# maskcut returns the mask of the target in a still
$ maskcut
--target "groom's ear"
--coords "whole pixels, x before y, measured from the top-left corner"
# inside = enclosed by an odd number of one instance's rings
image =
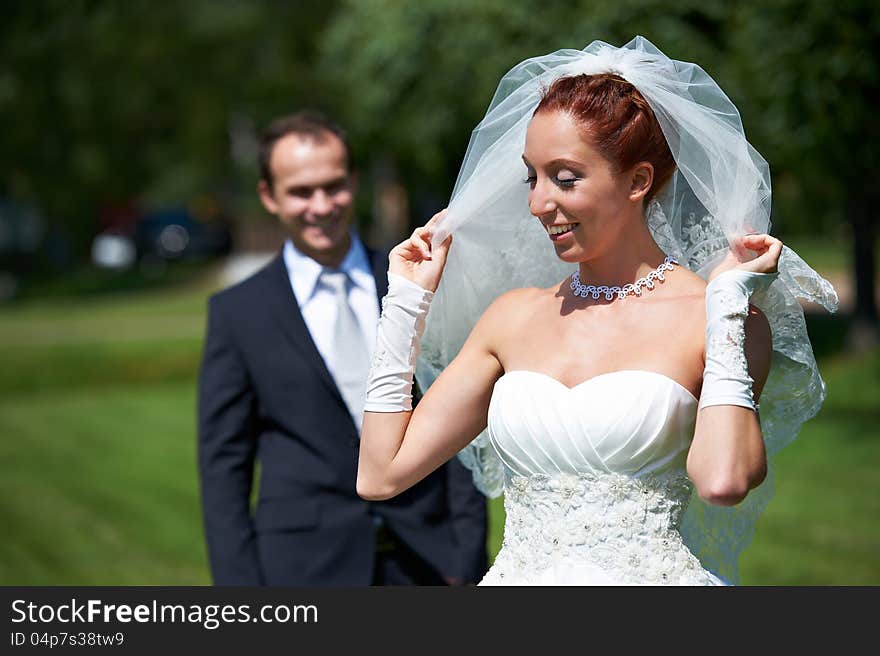
[[[635,202],[641,202],[652,187],[654,174],[654,166],[649,162],[645,161],[637,164],[633,168],[630,177],[630,188],[629,199]]]
[[[264,179],[258,181],[257,189],[258,195],[263,206],[269,214],[277,215],[279,211],[278,205],[274,198],[273,191],[269,182]]]

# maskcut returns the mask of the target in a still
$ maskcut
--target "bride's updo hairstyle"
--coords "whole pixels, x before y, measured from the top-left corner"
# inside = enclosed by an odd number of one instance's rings
[[[547,89],[534,113],[556,111],[567,113],[581,125],[584,134],[612,164],[618,173],[626,171],[639,162],[649,161],[654,169],[653,183],[645,198],[646,205],[671,178],[675,169],[675,162],[665,138],[651,108],[636,88],[618,75],[603,73],[592,75],[579,75],[559,78]]]

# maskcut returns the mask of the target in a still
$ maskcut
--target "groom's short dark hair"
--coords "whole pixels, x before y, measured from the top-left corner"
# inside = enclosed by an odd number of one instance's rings
[[[328,133],[338,138],[344,146],[346,157],[346,167],[350,173],[353,169],[352,149],[345,130],[335,121],[319,111],[311,109],[305,109],[292,114],[274,119],[262,133],[259,140],[258,161],[260,176],[271,188],[274,184],[270,164],[273,150],[276,143],[282,138],[290,134],[294,134],[320,142],[326,139]]]

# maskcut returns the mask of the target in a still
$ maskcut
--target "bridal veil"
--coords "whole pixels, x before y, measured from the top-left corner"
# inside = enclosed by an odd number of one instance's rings
[[[738,110],[710,76],[696,64],[670,59],[645,38],[637,37],[620,48],[596,40],[582,50],[566,49],[520,62],[503,77],[484,118],[474,130],[444,219],[438,226],[435,243],[454,233],[454,242],[429,315],[416,375],[426,389],[458,352],[480,315],[498,295],[518,287],[549,287],[571,274],[571,265],[558,261],[540,224],[529,214],[522,157],[527,126],[544,92],[558,77],[582,74],[615,73],[634,85],[651,106],[677,163],[675,175],[647,208],[647,221],[658,246],[704,279],[726,253],[732,240],[744,234],[770,232],[771,188],[768,164],[747,141]],[[768,477],[735,507],[710,506],[694,494],[681,527],[685,542],[707,568],[731,582],[737,582],[737,558],[751,539],[755,523],[773,494],[773,455],[797,437],[801,424],[818,412],[825,395],[798,299],[805,299],[834,312],[838,299],[831,285],[786,246],[779,262],[779,275],[769,289],[751,299],[768,317],[773,335],[773,365],[761,398],[760,417],[768,455]],[[472,470],[477,487],[491,497],[502,491],[502,466],[483,432],[458,456]],[[658,346],[662,346],[663,329],[657,329]]]

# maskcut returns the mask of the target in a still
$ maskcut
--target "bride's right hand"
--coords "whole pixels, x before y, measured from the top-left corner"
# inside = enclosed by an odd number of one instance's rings
[[[440,245],[432,250],[431,241],[437,223],[448,213],[445,209],[435,215],[422,227],[416,229],[410,237],[393,248],[389,254],[389,272],[402,276],[423,288],[432,292],[436,291],[440,281],[452,239],[452,234]]]

